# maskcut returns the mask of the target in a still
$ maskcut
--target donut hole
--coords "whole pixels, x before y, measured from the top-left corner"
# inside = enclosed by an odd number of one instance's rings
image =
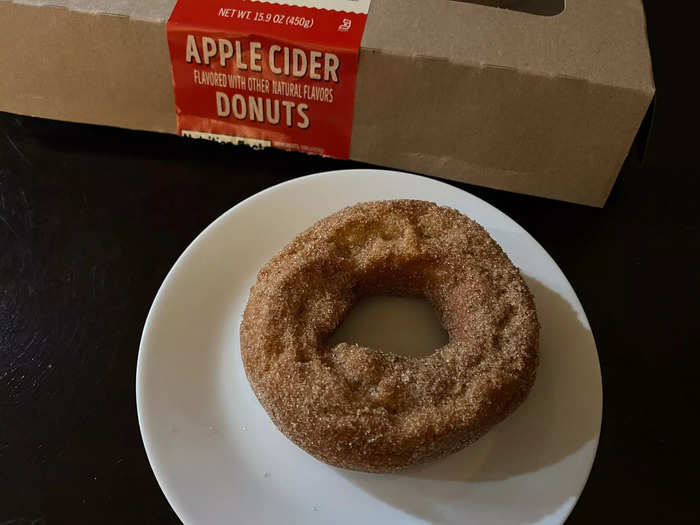
[[[448,335],[441,323],[437,313],[430,302],[422,298],[380,295],[370,295],[359,300],[327,341],[327,346],[332,348],[341,343],[355,344],[387,353],[413,358],[420,358],[430,355],[448,343]]]

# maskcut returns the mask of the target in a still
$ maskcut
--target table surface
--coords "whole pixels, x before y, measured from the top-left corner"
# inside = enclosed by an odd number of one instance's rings
[[[216,217],[243,199],[271,185],[308,173],[359,166],[355,163],[273,151],[260,152],[154,134],[42,120],[0,113],[0,474],[0,524],[77,523],[177,523],[153,476],[141,442],[136,413],[134,383],[139,340],[147,312],[164,276],[188,243]],[[656,37],[664,32],[661,10],[649,2],[649,27],[659,95],[655,123],[644,163],[634,147],[605,208],[599,209],[457,184],[498,207],[526,228],[558,262],[580,297],[597,341],[604,384],[604,417],[598,454],[586,488],[568,523],[590,523],[602,517],[630,523],[697,522],[698,513],[691,500],[695,478],[689,467],[693,442],[683,422],[695,412],[698,334],[694,329],[698,279],[693,258],[698,246],[697,204],[698,172],[690,143],[684,145],[680,129],[684,109],[678,96],[665,96],[672,68],[670,40]]]

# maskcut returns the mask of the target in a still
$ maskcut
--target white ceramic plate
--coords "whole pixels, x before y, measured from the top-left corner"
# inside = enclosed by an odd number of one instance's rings
[[[166,278],[155,299],[144,328],[138,360],[136,390],[139,420],[145,447],[156,478],[174,510],[186,524],[279,523],[319,523],[350,524],[389,523],[560,524],[567,518],[583,488],[596,453],[602,413],[602,387],[595,343],[582,307],[566,278],[545,250],[522,228],[498,210],[466,192],[437,181],[403,173],[367,169],[324,173],[303,177],[268,189],[238,204],[210,225],[184,252]],[[258,269],[291,239],[319,219],[347,205],[363,201],[401,198],[422,199],[453,207],[482,224],[522,271],[535,296],[541,326],[541,361],[537,381],[528,399],[517,411],[470,448],[442,460],[400,474],[382,475],[351,472],[324,465],[295,446],[274,427],[252,392],[244,374],[239,351],[239,322]]]

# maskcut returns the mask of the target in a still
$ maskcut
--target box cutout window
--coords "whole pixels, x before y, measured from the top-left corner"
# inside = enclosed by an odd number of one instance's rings
[[[543,16],[553,16],[561,13],[565,7],[565,0],[454,0],[457,1],[507,9]]]

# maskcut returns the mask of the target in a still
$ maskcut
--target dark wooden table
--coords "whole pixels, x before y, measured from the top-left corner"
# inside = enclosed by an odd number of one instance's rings
[[[164,276],[186,245],[217,216],[243,199],[271,185],[306,173],[350,167],[358,164],[272,151],[258,152],[153,134],[41,120],[0,113],[0,524],[77,523],[177,523],[157,485],[146,458],[137,423],[134,387],[139,339],[147,311]],[[641,140],[630,155],[605,209],[597,209],[457,184],[503,210],[530,231],[560,265],[581,298],[597,341],[604,383],[604,418],[598,455],[588,483],[569,523],[690,523],[699,517],[692,499],[697,477],[689,462],[697,447],[688,418],[695,419],[699,337],[697,327],[698,169],[693,157],[692,133],[683,133],[685,109],[683,95],[671,88],[673,32],[665,32],[661,9],[650,2],[647,8],[659,92],[656,119],[644,164],[640,159]]]

